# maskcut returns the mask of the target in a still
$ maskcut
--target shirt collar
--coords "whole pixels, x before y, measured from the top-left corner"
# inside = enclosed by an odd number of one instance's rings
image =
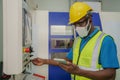
[[[83,40],[89,39],[93,37],[98,31],[99,31],[96,27],[92,33],[90,33],[90,35],[84,38],[80,38]]]
[[[94,30],[88,37],[93,37],[99,30],[96,28]]]

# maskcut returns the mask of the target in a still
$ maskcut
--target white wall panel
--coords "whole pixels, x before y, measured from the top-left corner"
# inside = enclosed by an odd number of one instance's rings
[[[85,3],[89,4],[92,8],[93,10],[97,12],[101,12],[101,2],[93,2],[85,1]]]
[[[48,24],[48,11],[42,11],[38,10],[36,12],[35,10],[34,19],[33,34],[33,45],[35,53],[34,51],[35,58],[36,57],[44,58],[48,59],[48,52],[49,54],[48,49],[48,30],[49,32],[48,27],[49,29]],[[44,65],[42,66],[33,66],[33,72],[36,73],[40,74],[41,75],[46,76],[46,78],[47,78],[48,74],[48,65]],[[48,80],[48,79],[45,79],[47,80]]]
[[[36,0],[38,3],[38,8],[36,9],[43,10],[47,10],[51,12],[65,12],[69,11],[69,0]]]

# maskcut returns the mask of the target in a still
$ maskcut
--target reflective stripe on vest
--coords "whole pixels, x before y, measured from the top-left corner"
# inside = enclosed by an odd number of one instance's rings
[[[73,63],[78,65],[81,69],[93,71],[97,71],[101,69],[101,65],[99,64],[98,63],[99,56],[100,52],[101,45],[103,40],[106,35],[100,31],[97,33],[96,34],[96,35],[89,40],[86,44],[82,50],[83,51],[79,51],[81,42],[81,39],[78,37],[76,38],[73,46]],[[92,80],[85,77],[75,75],[74,77],[75,79],[73,80]]]

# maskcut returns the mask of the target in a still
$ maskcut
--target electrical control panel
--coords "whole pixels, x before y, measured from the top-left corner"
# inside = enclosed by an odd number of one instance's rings
[[[30,64],[30,57],[32,56],[31,53],[32,51],[33,53],[33,50],[31,46],[32,44],[32,17],[29,11],[29,9],[26,2],[24,1],[23,0],[22,11],[22,40],[23,54],[23,60],[22,58],[23,63],[22,61],[23,65],[22,63],[23,71],[27,69],[25,68],[29,69],[31,65]]]

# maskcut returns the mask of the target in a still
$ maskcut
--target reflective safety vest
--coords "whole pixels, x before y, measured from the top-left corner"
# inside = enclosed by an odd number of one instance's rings
[[[106,34],[100,31],[99,31],[95,34],[97,35],[95,35],[89,40],[81,51],[80,52],[81,38],[79,37],[77,37],[74,42],[73,47],[73,64],[75,64],[79,66],[80,68],[81,69],[93,71],[97,71],[103,68],[102,67],[98,62],[99,61],[99,57],[101,46],[103,40],[106,35]],[[76,75],[72,75],[73,80],[91,80],[91,79],[81,76]]]

